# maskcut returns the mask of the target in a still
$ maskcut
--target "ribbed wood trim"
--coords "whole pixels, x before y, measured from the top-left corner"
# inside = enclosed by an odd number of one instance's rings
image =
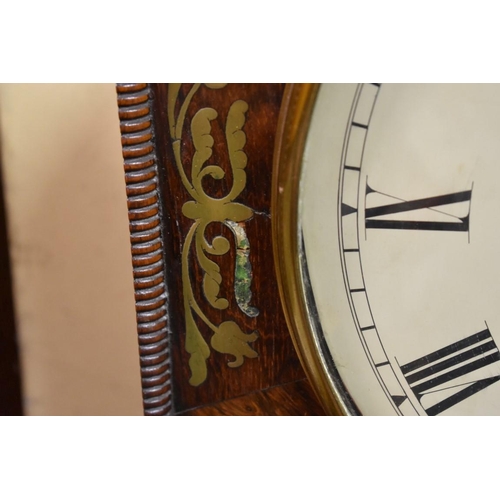
[[[158,171],[153,141],[154,135],[151,112],[151,98],[149,84],[117,84],[118,102],[129,216],[137,319],[144,409],[145,415],[168,415],[173,413],[171,391],[171,372],[170,349],[168,335],[167,295],[165,281],[164,257],[160,215],[160,193],[158,187]]]

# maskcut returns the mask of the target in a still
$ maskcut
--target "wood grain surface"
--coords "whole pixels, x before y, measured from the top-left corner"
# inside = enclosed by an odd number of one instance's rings
[[[254,210],[254,217],[245,224],[250,246],[250,259],[254,275],[252,286],[252,305],[260,310],[260,314],[254,318],[247,317],[237,306],[234,294],[234,264],[236,256],[234,245],[228,254],[217,260],[222,276],[221,295],[230,301],[229,308],[223,312],[209,307],[203,310],[211,321],[218,325],[225,320],[235,320],[246,331],[257,331],[259,336],[253,346],[259,354],[258,358],[245,360],[242,366],[234,369],[227,366],[228,357],[213,352],[208,361],[208,380],[197,388],[189,384],[188,359],[184,343],[184,310],[182,300],[181,264],[179,257],[186,234],[192,222],[182,214],[182,205],[191,198],[184,188],[175,167],[166,114],[168,94],[166,85],[154,84],[152,88],[158,162],[162,176],[163,209],[166,259],[169,263],[167,280],[169,289],[173,291],[170,296],[173,355],[174,397],[176,411],[181,412],[186,409],[235,397],[254,391],[305,377],[293,347],[282,312],[274,269],[271,241],[271,218],[270,209],[272,164],[274,139],[284,86],[280,84],[230,84],[222,89],[215,90],[202,86],[188,107],[186,123],[190,123],[194,115],[203,107],[212,107],[218,115],[211,130],[215,141],[210,163],[221,166],[227,176],[221,180],[206,179],[206,192],[215,198],[223,196],[231,186],[229,162],[223,127],[231,104],[239,99],[248,103],[247,119],[244,128],[247,138],[244,150],[248,157],[246,188],[236,201]],[[183,134],[182,153],[187,164],[194,152],[190,129],[187,125]],[[231,239],[230,231],[220,223],[213,223],[207,233],[207,238],[222,234]],[[191,282],[200,284],[202,277],[200,268],[193,262]],[[190,91],[191,84],[181,86],[181,99]],[[198,285],[197,290],[199,303],[203,302],[202,289]]]
[[[190,410],[181,415],[189,416],[321,416],[325,415],[323,408],[319,403],[308,381],[305,379],[251,393],[216,404]]]

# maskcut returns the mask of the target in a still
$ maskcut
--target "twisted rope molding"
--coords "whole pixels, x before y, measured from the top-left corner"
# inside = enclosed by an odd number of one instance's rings
[[[117,84],[117,98],[118,102],[129,216],[136,309],[144,409],[145,415],[167,415],[172,413],[170,355],[168,335],[167,296],[165,285],[163,247],[161,228],[158,180],[158,170],[153,141],[154,130],[152,121],[150,89],[148,84]]]

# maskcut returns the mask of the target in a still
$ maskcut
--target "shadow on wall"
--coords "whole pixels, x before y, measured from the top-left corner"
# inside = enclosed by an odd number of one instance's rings
[[[141,415],[142,408],[127,211],[115,90],[113,84],[8,84],[0,86],[0,115],[2,130],[4,175],[16,309],[24,389],[25,413],[33,415]]]

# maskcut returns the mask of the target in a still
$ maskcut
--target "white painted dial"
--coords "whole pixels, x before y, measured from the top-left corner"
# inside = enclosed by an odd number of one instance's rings
[[[500,85],[416,84],[324,84],[320,88],[307,138],[302,167],[299,219],[311,289],[328,351],[349,395],[362,415],[500,415],[500,223]]]

